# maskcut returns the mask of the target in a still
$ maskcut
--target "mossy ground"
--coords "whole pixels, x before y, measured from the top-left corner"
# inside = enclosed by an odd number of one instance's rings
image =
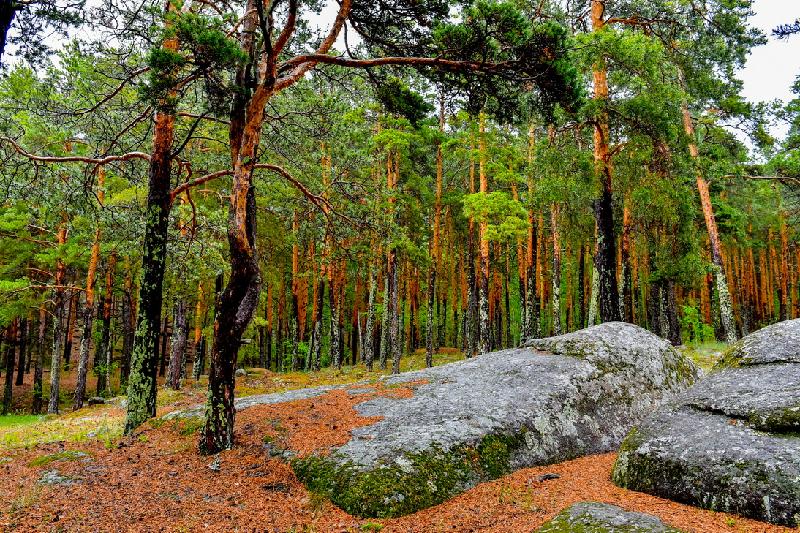
[[[64,450],[64,451],[43,455],[36,458],[30,462],[30,466],[35,467],[39,467],[47,465],[54,462],[63,461],[73,461],[82,459],[89,456],[88,453],[78,450]]]
[[[728,352],[731,345],[723,342],[705,342],[707,343],[692,344],[682,347],[681,350],[686,356],[693,360],[695,364],[706,372],[710,371],[717,363],[721,361]]]

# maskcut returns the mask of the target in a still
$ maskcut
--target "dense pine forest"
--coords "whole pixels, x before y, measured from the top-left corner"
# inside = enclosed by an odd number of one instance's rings
[[[800,83],[789,102],[754,102],[744,99],[739,74],[751,52],[771,38],[793,43],[799,25],[790,19],[768,33],[751,26],[752,0],[441,0],[407,1],[196,0],[1,1],[0,6],[0,308],[3,414],[65,415],[97,403],[121,402],[118,433],[136,436],[183,389],[205,405],[192,452],[210,455],[237,446],[240,421],[233,404],[254,372],[276,381],[387,374],[474,357],[615,320],[639,325],[678,347],[724,346],[764,327],[800,316],[800,234],[796,231],[800,193]]]

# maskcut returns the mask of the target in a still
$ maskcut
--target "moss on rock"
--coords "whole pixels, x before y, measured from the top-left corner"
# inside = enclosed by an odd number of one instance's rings
[[[297,476],[311,491],[322,494],[348,513],[362,517],[387,518],[401,516],[436,505],[458,494],[480,482],[498,478],[511,472],[514,451],[524,445],[526,429],[517,434],[488,435],[476,446],[461,446],[450,451],[435,447],[422,453],[407,453],[398,457],[391,463],[369,470],[361,470],[349,462],[341,462],[335,457],[311,456],[293,459],[291,464]]]
[[[541,527],[536,533],[680,533],[680,531],[664,524],[656,517],[642,513],[630,512],[616,506],[593,502],[582,502],[571,506],[560,513]]]

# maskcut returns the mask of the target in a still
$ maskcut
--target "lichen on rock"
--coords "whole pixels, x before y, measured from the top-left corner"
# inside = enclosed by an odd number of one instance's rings
[[[674,400],[661,407],[630,433],[621,447],[612,477],[617,485],[709,509],[728,512],[783,525],[796,526],[800,515],[800,382],[800,320],[793,320],[767,327],[738,341],[708,376]]]
[[[410,513],[439,503],[482,482],[525,467],[555,463],[588,454],[608,452],[616,448],[630,428],[655,408],[663,399],[687,388],[697,376],[697,369],[667,342],[636,326],[622,323],[608,323],[575,333],[538,341],[531,347],[501,351],[460,362],[386,378],[385,386],[415,384],[412,398],[375,397],[355,406],[360,415],[380,417],[379,422],[352,430],[352,440],[325,455],[293,459],[292,464],[298,476],[312,491],[324,494],[343,509],[358,516],[390,517]]]
[[[665,524],[657,517],[642,513],[627,511],[617,506],[595,502],[581,502],[573,505],[563,511],[542,526],[536,533],[680,533],[680,531]]]

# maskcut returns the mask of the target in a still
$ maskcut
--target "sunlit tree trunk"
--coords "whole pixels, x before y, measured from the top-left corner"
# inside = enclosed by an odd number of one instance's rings
[[[781,211],[780,222],[780,243],[781,247],[780,262],[780,320],[788,320],[790,317],[789,267],[788,229],[785,219],[785,214]]]
[[[388,347],[392,357],[392,374],[399,373],[401,355],[402,351],[400,335],[399,302],[397,254],[394,246],[390,244],[387,262],[387,269],[388,323],[385,327],[389,330],[387,335]],[[399,153],[390,153],[387,165],[390,212],[394,218],[396,198],[395,193],[399,178]]]
[[[239,67],[236,76],[236,85],[241,88],[232,105],[229,131],[233,177],[228,220],[228,237],[231,271],[228,283],[220,296],[214,324],[214,341],[211,353],[211,368],[209,374],[209,391],[204,428],[200,434],[200,452],[208,455],[233,446],[235,410],[234,406],[235,366],[242,335],[253,317],[259,300],[261,279],[256,246],[256,198],[252,179],[264,116],[265,106],[274,92],[268,87],[259,86],[251,96],[244,90],[252,63]],[[253,41],[257,23],[255,0],[249,0],[247,5],[245,21],[242,26],[243,48],[254,62]]]
[[[387,269],[384,276],[383,301],[383,309],[381,323],[379,357],[379,365],[381,370],[386,370],[389,351],[389,340],[390,292],[389,274]]]
[[[730,343],[735,342],[737,337],[734,319],[732,300],[730,295],[724,270],[724,264],[720,240],[710,196],[708,183],[703,176],[698,163],[699,153],[695,140],[695,132],[693,123],[685,102],[682,107],[683,123],[685,132],[689,139],[689,148],[690,156],[695,162],[696,181],[710,244],[711,257],[719,303],[720,320],[726,340]]]
[[[198,282],[197,299],[195,308],[194,341],[194,356],[192,374],[193,380],[198,381],[202,373],[204,365],[205,347],[205,339],[203,335],[204,318],[206,309],[206,300],[204,282],[202,279]]]
[[[94,311],[94,303],[96,275],[99,258],[101,231],[98,227],[95,231],[94,240],[91,248],[89,264],[87,270],[87,276],[85,296],[85,303],[83,313],[83,329],[80,343],[77,379],[73,403],[73,410],[80,409],[83,405],[87,379],[90,346],[92,339],[92,327]],[[98,170],[98,199],[101,195],[102,181],[101,175],[104,173],[101,166]],[[96,351],[95,360],[100,355]]]
[[[467,266],[467,307],[465,315],[465,332],[466,358],[473,357],[477,353],[479,329],[478,314],[477,316],[478,300],[476,288],[475,254],[475,225],[473,217],[469,217],[468,226],[468,241],[465,261]],[[468,187],[470,195],[475,193],[475,167],[474,158],[472,154],[474,145],[470,144],[469,180]]]

